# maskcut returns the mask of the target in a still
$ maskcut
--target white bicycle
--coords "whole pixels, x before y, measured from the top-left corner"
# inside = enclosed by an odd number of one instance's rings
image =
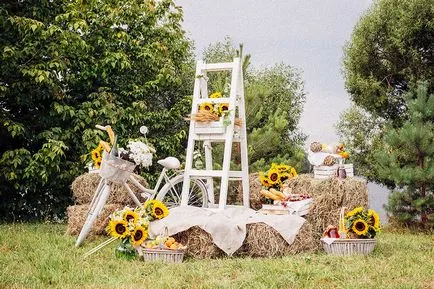
[[[139,183],[132,174],[136,164],[104,152],[101,165],[99,172],[101,178],[89,208],[88,216],[76,241],[76,247],[80,246],[88,235],[97,218],[100,214],[111,192],[111,184],[114,183],[122,184],[127,191],[134,202],[138,206],[143,206],[126,181],[130,181],[141,191],[141,195],[145,200],[156,199],[162,201],[170,208],[180,205],[184,176],[182,170],[179,170],[180,164],[179,160],[174,157],[168,157],[156,162],[164,167],[163,168],[153,189],[146,188]],[[188,205],[202,207],[208,207],[208,192],[207,187],[203,181],[199,179],[193,178],[190,181],[190,187]],[[106,128],[97,124],[98,129],[106,130]]]

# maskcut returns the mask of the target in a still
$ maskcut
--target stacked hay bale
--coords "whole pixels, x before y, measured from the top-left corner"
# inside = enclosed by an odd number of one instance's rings
[[[67,215],[68,219],[67,234],[74,235],[78,235],[87,217],[89,207],[101,178],[98,173],[86,173],[76,178],[72,184],[71,188],[72,188],[75,205],[67,207]],[[111,188],[112,190],[105,206],[100,215],[97,219],[90,232],[89,236],[105,234],[105,229],[108,223],[109,215],[116,210],[121,209],[125,206],[136,206],[126,190],[121,184],[112,184]],[[147,187],[148,185],[145,179],[137,175],[133,175],[143,186]],[[139,199],[140,201],[141,198],[138,193],[139,189],[129,182],[130,187]]]
[[[234,254],[242,256],[264,257],[288,255],[303,252],[312,252],[321,248],[320,239],[326,227],[330,224],[337,225],[341,207],[352,209],[358,206],[368,206],[368,196],[366,182],[358,178],[339,179],[335,178],[323,180],[314,178],[310,175],[301,175],[288,181],[293,193],[301,193],[310,194],[313,198],[313,203],[305,222],[293,243],[289,246],[276,230],[263,223],[247,224],[247,234],[242,247]],[[188,246],[187,255],[198,258],[216,258],[225,254],[213,244],[211,236],[197,226],[183,232],[178,233],[176,237]],[[251,174],[250,179],[250,203],[252,208],[258,210],[263,202],[263,196],[259,193],[261,186],[257,174]],[[238,198],[242,199],[242,193],[239,191]]]

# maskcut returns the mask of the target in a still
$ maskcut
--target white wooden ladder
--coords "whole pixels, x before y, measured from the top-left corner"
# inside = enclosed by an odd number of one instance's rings
[[[221,178],[220,192],[219,196],[218,209],[226,209],[228,186],[229,180],[242,180],[243,202],[243,206],[249,207],[249,183],[246,126],[243,76],[240,58],[234,58],[233,62],[225,63],[205,63],[201,61],[197,63],[193,96],[191,115],[195,115],[199,110],[200,104],[207,102],[218,103],[229,103],[229,108],[228,120],[226,125],[217,124],[217,128],[211,124],[204,124],[199,123],[193,119],[190,122],[183,187],[181,199],[181,205],[187,205],[189,196],[190,178],[206,179],[209,192],[208,196],[211,207],[214,203],[214,193],[213,178]],[[231,78],[230,97],[213,98],[210,100],[207,83],[207,72],[217,72],[220,71],[229,71],[232,73]],[[204,141],[205,157],[205,169],[201,170],[193,169],[193,154],[196,141]],[[212,143],[224,142],[224,150],[222,170],[213,170],[212,151]],[[233,142],[240,142],[241,158],[241,171],[230,170],[232,147]],[[235,118],[241,118],[241,126],[235,130]]]

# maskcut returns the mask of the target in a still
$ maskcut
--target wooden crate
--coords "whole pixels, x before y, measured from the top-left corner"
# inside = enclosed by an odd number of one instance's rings
[[[336,164],[332,166],[323,166],[325,165],[319,166],[314,166],[314,178],[319,179],[325,179],[336,176],[336,173],[340,165]],[[354,175],[354,169],[353,164],[344,164],[344,167],[346,171],[347,177],[353,177]]]
[[[225,133],[226,127],[223,123],[222,121],[206,122],[198,122],[198,120],[195,124],[195,133],[198,134],[221,134]]]

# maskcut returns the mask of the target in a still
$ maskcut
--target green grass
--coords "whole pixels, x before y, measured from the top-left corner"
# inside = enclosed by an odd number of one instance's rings
[[[369,256],[346,257],[330,256],[323,253],[313,254],[303,254],[281,258],[228,258],[213,260],[201,260],[189,259],[180,264],[147,263],[139,260],[131,261],[117,259],[114,255],[114,243],[88,258],[83,260],[83,254],[107,238],[101,238],[87,243],[80,249],[74,247],[75,238],[64,234],[66,226],[57,224],[2,224],[0,228],[0,288],[434,288],[434,240],[431,234],[413,234],[406,232],[384,232],[379,235],[377,246],[373,254]]]

